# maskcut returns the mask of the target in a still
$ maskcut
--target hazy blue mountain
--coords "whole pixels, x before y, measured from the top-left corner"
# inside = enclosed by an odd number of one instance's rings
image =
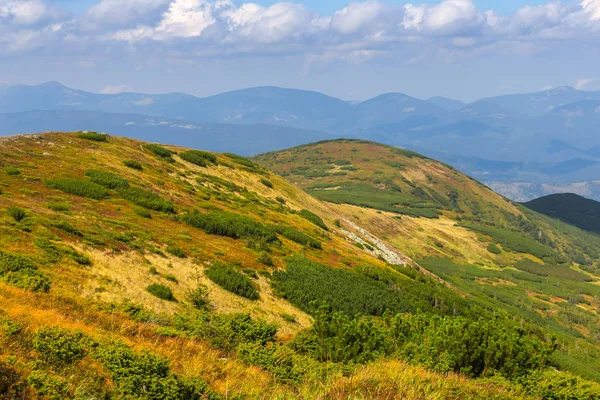
[[[523,94],[513,94],[487,98],[483,100],[495,103],[503,107],[525,115],[538,116],[542,115],[556,108],[572,103],[590,100],[600,100],[600,92],[590,92],[577,90],[571,87],[561,87],[554,89],[535,93]]]
[[[445,112],[442,108],[422,100],[417,99],[401,93],[388,93],[363,102],[355,106],[354,112],[357,119],[357,123],[359,127],[365,127],[382,124],[400,122],[415,116],[428,116],[442,114]]]
[[[151,142],[158,142],[219,152],[231,152],[248,156],[264,152],[284,149],[306,143],[335,138],[332,135],[318,131],[281,127],[263,124],[240,125],[224,124],[200,123],[172,119],[158,118],[132,114],[69,110],[61,111],[33,111],[17,113],[0,114],[0,136],[47,131],[70,131],[89,130],[109,133],[114,135],[125,136]]]
[[[456,111],[466,106],[466,103],[461,101],[444,97],[437,96],[429,98],[429,99],[426,101],[438,107],[447,111]]]

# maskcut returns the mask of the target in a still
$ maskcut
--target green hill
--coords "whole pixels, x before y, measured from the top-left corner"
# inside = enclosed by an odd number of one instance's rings
[[[600,203],[596,201],[574,194],[558,194],[545,196],[523,204],[533,210],[550,217],[555,218],[590,232],[600,232]]]
[[[339,190],[342,196],[319,200],[251,160],[230,153],[218,154],[91,133],[71,132],[0,138],[0,398],[136,398],[147,399],[293,398],[524,399],[598,399],[598,299],[597,240],[591,235],[518,207],[450,168],[415,154],[364,142],[328,142],[294,156],[296,165],[323,170],[343,181],[322,191]],[[350,204],[354,183],[361,184],[370,208]],[[264,164],[282,157],[270,167],[279,172],[288,166],[286,152],[257,159]],[[412,209],[436,211],[428,215],[404,212]],[[411,190],[399,203],[393,197]]]

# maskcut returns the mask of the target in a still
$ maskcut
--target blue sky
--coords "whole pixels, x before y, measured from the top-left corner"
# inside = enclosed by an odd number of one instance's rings
[[[152,93],[181,91],[201,96],[247,87],[269,85],[315,90],[349,100],[361,100],[386,92],[401,92],[423,98],[439,95],[466,100],[507,93],[536,91],[559,86],[572,86],[586,90],[600,90],[600,0],[415,0],[410,2],[394,0],[367,0],[350,2],[340,0],[288,2],[269,0],[65,0],[0,0],[0,82],[34,84],[52,80],[72,87],[98,92],[140,91]]]

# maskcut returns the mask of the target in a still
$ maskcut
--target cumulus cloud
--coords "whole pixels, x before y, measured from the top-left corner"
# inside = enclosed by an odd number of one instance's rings
[[[478,9],[473,0],[441,0],[436,4],[414,1],[403,6],[380,0],[355,1],[329,15],[320,15],[295,2],[278,2],[266,7],[249,1],[213,0],[100,0],[79,16],[58,13],[43,0],[0,0],[0,51],[26,51],[53,43],[57,48],[83,52],[91,48],[121,48],[129,52],[143,50],[168,52],[164,59],[249,53],[286,56],[293,54],[304,55],[308,66],[315,60],[341,59],[350,62],[360,62],[395,52],[408,52],[409,47],[416,43],[439,52],[446,60],[471,52],[497,51],[499,46],[532,53],[540,43],[546,40],[600,40],[600,0],[578,0],[574,3],[554,1],[535,7],[525,6],[509,16],[500,16],[492,10]],[[404,54],[407,60],[420,59],[420,54]]]

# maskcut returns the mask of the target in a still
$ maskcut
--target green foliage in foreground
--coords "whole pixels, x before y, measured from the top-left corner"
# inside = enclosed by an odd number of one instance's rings
[[[152,192],[136,187],[129,187],[127,188],[119,189],[118,193],[125,199],[136,205],[156,211],[160,211],[168,213],[174,213],[175,209],[172,203],[162,198],[158,195]]]
[[[546,339],[541,331],[500,316],[474,319],[459,317],[428,315],[422,313],[410,314],[385,315],[381,323],[368,318],[360,317],[350,318],[342,313],[329,313],[326,307],[321,307],[315,315],[315,325],[295,338],[295,348],[322,361],[366,363],[383,356],[392,356],[422,365],[437,372],[459,372],[472,377],[490,376],[498,373],[506,377],[515,378],[548,365],[550,355],[556,347],[555,341]]]
[[[47,292],[50,288],[50,280],[37,270],[36,266],[31,259],[23,256],[0,251],[0,279],[13,286],[36,292]]]
[[[105,187],[109,189],[121,189],[129,187],[129,183],[124,179],[115,174],[109,172],[96,170],[88,170],[85,174],[91,181],[95,183]]]
[[[6,168],[5,173],[10,176],[16,176],[21,174],[22,172],[19,168],[12,166],[10,166]]]
[[[109,194],[108,190],[102,186],[86,180],[74,178],[52,178],[46,180],[46,184],[48,187],[60,190],[64,192],[83,197],[99,200],[107,198]]]
[[[204,167],[208,166],[210,164],[217,164],[217,160],[216,156],[210,153],[202,151],[196,150],[189,150],[191,151],[186,151],[179,154],[179,157],[186,161],[199,166]]]
[[[108,135],[104,134],[100,134],[95,132],[83,132],[78,134],[78,138],[87,140],[91,141],[102,142],[108,142]]]
[[[196,212],[189,213],[181,217],[182,221],[188,225],[201,229],[207,233],[237,239],[242,238],[263,240],[269,243],[278,242],[278,238],[272,230],[249,217],[233,213],[222,211],[216,211],[207,214],[203,214]]]
[[[329,230],[328,228],[322,219],[322,218],[308,210],[304,209],[300,211],[301,216],[319,227],[327,231]]]
[[[206,276],[214,282],[225,289],[233,293],[251,300],[256,300],[260,297],[258,291],[252,281],[244,274],[231,266],[221,262],[215,262],[214,264],[205,270]]]
[[[149,286],[146,289],[149,293],[163,300],[172,301],[176,300],[175,299],[171,290],[169,287],[159,284],[153,284]]]
[[[50,328],[42,328],[37,332],[33,343],[35,348],[46,361],[55,364],[70,364],[84,357],[85,353],[86,339],[84,334],[80,331],[72,332],[54,327]]]
[[[375,267],[365,267],[356,272],[333,268],[299,257],[288,258],[286,271],[274,271],[272,278],[272,285],[276,294],[286,299],[303,310],[310,313],[314,312],[313,302],[327,303],[332,310],[341,311],[348,315],[365,315],[382,316],[387,309],[393,312],[414,312],[419,308],[423,310],[441,312],[449,312],[447,306],[456,307],[459,313],[466,308],[463,301],[455,295],[423,277],[419,276],[422,281],[416,281],[405,275]]]

